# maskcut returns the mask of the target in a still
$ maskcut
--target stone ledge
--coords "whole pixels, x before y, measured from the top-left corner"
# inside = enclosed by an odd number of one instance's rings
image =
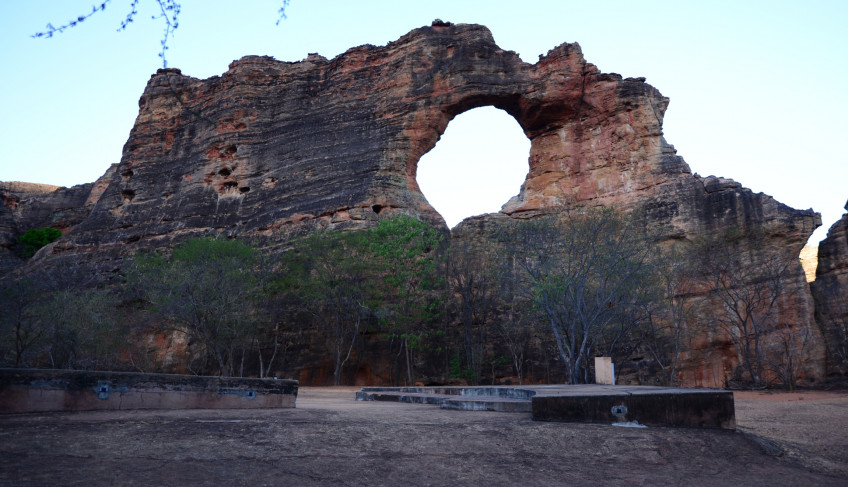
[[[649,390],[612,392],[576,393],[564,395],[538,395],[532,399],[532,409],[533,419],[539,421],[584,422],[602,423],[637,422],[642,425],[735,429],[735,409],[732,391],[684,389],[654,390]]]
[[[197,376],[188,375],[56,370],[42,369],[0,369],[0,413],[14,413],[60,411],[145,409],[218,409],[241,408],[295,408],[299,382],[292,380]]]
[[[581,422],[708,428],[735,429],[735,406],[732,392],[723,390],[642,386],[587,385],[547,385],[472,387],[365,387],[355,395],[358,401],[387,401],[437,405],[444,409],[532,413],[532,419],[540,421]]]

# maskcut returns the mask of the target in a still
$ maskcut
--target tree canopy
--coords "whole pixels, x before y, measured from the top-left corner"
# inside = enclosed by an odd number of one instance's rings
[[[519,287],[545,317],[554,336],[557,350],[564,363],[570,384],[585,381],[588,377],[588,362],[602,340],[616,342],[616,336],[635,324],[631,319],[633,308],[645,299],[653,282],[652,244],[634,218],[620,214],[612,209],[606,208],[597,210],[569,211],[522,223],[513,231],[505,232],[501,238],[519,272],[515,274]]]
[[[185,241],[174,248],[169,258],[155,253],[135,258],[130,278],[142,298],[151,304],[159,327],[183,332],[202,346],[206,356],[213,361],[222,375],[243,375],[245,355],[254,347],[257,329],[256,303],[262,295],[263,288],[260,278],[260,256],[257,250],[241,241],[209,238],[198,238]]]
[[[22,255],[27,258],[32,256],[40,249],[48,244],[58,240],[63,233],[58,229],[50,227],[44,227],[46,228],[30,229],[23,233],[18,239],[18,244],[22,246]]]

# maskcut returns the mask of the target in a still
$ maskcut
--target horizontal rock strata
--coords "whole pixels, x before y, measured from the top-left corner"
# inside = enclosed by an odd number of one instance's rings
[[[818,262],[815,281],[811,283],[811,289],[815,300],[817,321],[822,331],[827,348],[827,371],[829,375],[843,376],[848,375],[848,212],[830,227],[826,238],[819,243]]]
[[[67,188],[48,185],[17,182],[0,182],[0,275],[24,264],[24,260],[13,251],[18,237],[28,230],[47,227],[52,227],[67,232],[86,218],[106,187],[117,165],[112,165],[106,173],[94,183],[88,183]]]
[[[466,233],[490,220],[512,220],[561,206],[615,206],[624,210],[641,209],[646,215],[647,225],[672,243],[739,228],[767,235],[768,244],[762,251],[797,255],[820,219],[814,211],[793,209],[764,194],[756,194],[729,179],[696,176],[662,135],[662,122],[669,100],[643,79],[603,73],[584,59],[578,44],[561,44],[531,64],[522,61],[516,53],[499,48],[486,27],[435,22],[432,26],[416,29],[384,47],[358,46],[330,60],[314,54],[299,62],[281,62],[269,57],[249,56],[233,62],[223,75],[202,80],[183,75],[178,69],[162,69],[152,76],[139,102],[139,114],[118,166],[105,175],[105,188],[96,203],[55,245],[39,254],[22,272],[40,267],[70,264],[91,267],[99,276],[119,275],[125,258],[141,248],[165,246],[194,235],[240,235],[264,240],[270,248],[304,226],[347,227],[372,224],[377,218],[402,212],[445,225],[419,189],[415,179],[418,159],[433,147],[453,117],[471,108],[492,105],[514,116],[531,142],[529,171],[519,194],[507,202],[500,213],[465,222]],[[719,386],[734,365],[730,352],[709,352],[719,354],[691,364],[689,383]],[[806,293],[781,315],[801,326],[812,322],[811,297]],[[25,216],[16,216],[3,227],[19,229]],[[26,206],[38,207],[36,196]]]

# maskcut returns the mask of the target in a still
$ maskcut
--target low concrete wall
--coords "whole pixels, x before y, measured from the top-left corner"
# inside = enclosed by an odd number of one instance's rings
[[[438,405],[442,408],[475,411],[530,412],[534,420],[545,421],[610,423],[629,426],[642,425],[735,429],[735,406],[732,392],[723,390],[638,386],[622,386],[591,384],[576,385],[541,385],[477,387],[364,387],[355,395],[358,401],[388,401]]]
[[[298,381],[291,380],[195,376],[185,375],[31,369],[0,369],[0,413],[100,410],[143,409],[295,408],[298,387]]]
[[[646,387],[642,390],[632,387],[619,393],[605,391],[600,393],[582,395],[577,393],[566,395],[537,396],[532,399],[533,420],[549,421],[615,423],[620,422],[637,422],[643,425],[674,426],[708,428],[735,429],[735,409],[732,391],[688,389],[664,389]]]
[[[393,394],[400,393],[439,395],[452,395],[468,397],[493,397],[529,400],[537,393],[533,390],[509,386],[475,386],[471,387],[465,386],[441,386],[431,387],[424,386],[420,387],[362,387],[360,392],[356,392],[358,400],[374,400],[367,396],[374,393],[388,392]]]

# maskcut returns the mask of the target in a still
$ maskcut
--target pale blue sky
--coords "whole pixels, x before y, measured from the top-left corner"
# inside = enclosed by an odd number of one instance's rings
[[[665,135],[697,174],[727,176],[796,208],[812,208],[822,213],[824,224],[811,240],[816,243],[841,214],[848,195],[848,156],[845,149],[848,107],[848,1],[529,1],[341,1],[291,0],[287,19],[275,26],[279,2],[272,0],[232,1],[182,0],[182,17],[168,56],[169,65],[200,79],[223,73],[231,61],[247,54],[271,55],[280,60],[297,61],[314,51],[330,58],[362,43],[382,45],[434,19],[488,25],[500,47],[518,52],[528,63],[562,42],[579,42],[588,61],[604,71],[643,77],[672,100],[664,124]],[[139,19],[124,32],[116,32],[131,0],[114,0],[107,10],[51,40],[28,37],[51,21],[55,26],[91,8],[93,0],[23,0],[0,2],[0,146],[3,150],[0,178],[69,186],[96,180],[119,157],[138,110],[137,102],[150,75],[161,65],[158,54],[162,25],[149,19],[154,0],[141,0]],[[466,212],[497,211],[518,188],[527,169],[526,143],[514,122],[503,116],[506,134],[490,124],[501,118],[474,111],[455,119],[435,150],[457,145],[466,147],[443,161],[421,160],[419,182],[433,205],[455,224],[450,208],[466,208]],[[439,202],[440,192],[453,197],[464,194],[479,203],[486,188],[503,188],[488,206],[476,207],[460,200]],[[453,177],[460,186],[429,189],[428,170],[437,184],[451,180],[445,173],[459,167],[476,177]],[[485,145],[509,140],[510,133],[519,141],[487,151]],[[452,143],[472,139],[474,129],[484,134],[477,143]]]

